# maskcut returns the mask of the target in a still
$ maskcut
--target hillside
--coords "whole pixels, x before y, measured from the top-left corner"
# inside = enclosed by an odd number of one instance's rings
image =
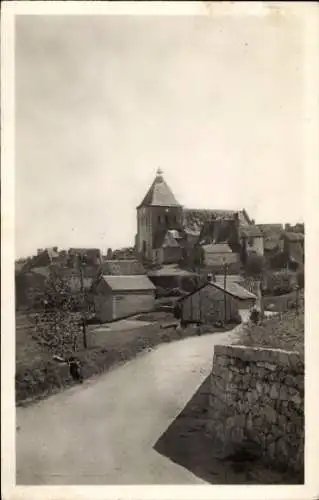
[[[289,311],[281,315],[276,315],[271,318],[263,320],[260,325],[249,324],[245,325],[238,344],[260,347],[280,348],[280,349],[297,351],[304,355],[304,309],[300,309],[298,316],[295,310]]]

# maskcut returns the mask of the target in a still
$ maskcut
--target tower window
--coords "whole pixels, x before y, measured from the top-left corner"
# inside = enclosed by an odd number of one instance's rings
[[[168,218],[168,215],[165,215],[165,221],[167,225],[169,220]]]
[[[162,222],[161,221],[161,217],[162,216],[158,215],[158,223]]]

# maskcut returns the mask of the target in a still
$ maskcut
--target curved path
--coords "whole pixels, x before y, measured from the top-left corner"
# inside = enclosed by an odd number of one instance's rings
[[[70,388],[39,403],[25,408],[17,408],[17,424],[19,428],[16,439],[17,465],[17,484],[197,484],[204,483],[192,473],[159,454],[152,448],[157,440],[177,416],[211,371],[214,344],[229,343],[234,339],[240,326],[230,332],[209,334],[162,345],[150,352],[142,355],[114,370],[86,381],[83,385]]]

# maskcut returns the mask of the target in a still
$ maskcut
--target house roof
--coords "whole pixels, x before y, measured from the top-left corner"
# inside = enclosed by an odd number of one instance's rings
[[[103,275],[114,275],[118,276],[135,275],[143,275],[147,273],[144,268],[140,262],[136,260],[104,260],[101,265]]]
[[[295,242],[300,242],[304,241],[304,235],[303,233],[291,232],[285,232],[283,235],[283,237],[287,239],[288,241]]]
[[[264,249],[269,251],[274,250],[280,245],[280,241],[282,237],[283,233],[283,224],[256,224],[256,227],[261,231],[264,236]]]
[[[257,226],[261,231],[265,233],[272,232],[277,232],[281,233],[283,230],[283,225],[281,224],[256,224],[256,228]]]
[[[232,253],[232,251],[230,247],[227,243],[219,243],[215,244],[212,244],[202,245],[202,249],[207,253],[212,253],[216,254],[223,253]]]
[[[20,273],[23,269],[27,261],[28,260],[23,260],[25,261],[16,261],[15,264],[15,273]]]
[[[210,222],[214,219],[220,220],[227,219],[234,219],[237,214],[243,217],[247,222],[247,224],[250,224],[250,220],[248,215],[245,210],[234,210],[212,209],[187,209],[189,208],[183,210],[183,224],[186,231],[200,231],[205,223]]]
[[[138,207],[139,208],[143,206],[163,206],[167,207],[174,206],[180,206],[170,188],[165,181],[162,174],[162,171],[159,169],[155,178],[151,186],[147,192],[142,202]]]
[[[151,277],[168,276],[194,276],[197,274],[194,272],[179,268],[178,266],[173,264],[174,265],[166,265],[159,269],[150,270],[147,274]]]
[[[244,238],[248,238],[261,237],[263,236],[263,233],[259,227],[255,225],[246,225],[248,226],[241,227],[239,230],[240,236]]]
[[[127,276],[113,276],[103,275],[102,278],[113,291],[137,291],[154,290],[156,288],[149,278],[145,275]]]
[[[226,288],[224,288],[224,284],[222,281],[213,283],[209,283],[209,285],[214,286],[219,289],[223,291],[225,290],[226,292],[236,298],[241,299],[239,300],[256,299],[256,295],[251,292],[250,292],[245,288],[241,286],[237,283],[233,281],[228,280],[228,283],[226,279]]]
[[[200,290],[207,286],[211,286],[225,292],[229,295],[240,300],[255,300],[257,299],[256,295],[250,292],[246,289],[237,283],[233,281],[228,280],[228,283],[226,280],[226,288],[224,287],[224,283],[220,281],[221,282],[211,282],[205,283],[195,290],[186,296],[181,298],[180,301],[181,301],[190,296],[196,293]]]
[[[46,248],[38,253],[36,256],[34,256],[26,261],[22,269],[21,268],[21,272],[27,272],[34,268],[37,268],[49,266],[52,262],[57,261],[59,257],[59,254],[55,248]]]
[[[182,234],[177,230],[171,230],[161,229],[157,231],[156,231],[153,237],[153,248],[158,249],[158,248],[179,247],[180,245],[179,241],[183,238]]]

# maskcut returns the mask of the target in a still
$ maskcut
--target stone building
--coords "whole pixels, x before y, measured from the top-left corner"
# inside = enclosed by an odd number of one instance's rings
[[[176,252],[177,245],[175,243],[175,238],[170,238],[168,231],[173,230],[177,231],[177,235],[182,229],[182,219],[183,213],[182,206],[179,204],[171,190],[163,178],[162,172],[159,168],[155,179],[141,203],[137,208],[137,232],[136,245],[137,253],[145,260],[153,262],[164,260],[163,253],[165,247],[167,256],[171,251],[175,260],[179,258],[179,251]]]
[[[255,303],[257,297],[252,293],[247,290],[236,283],[231,281],[226,283],[226,287],[224,287],[224,283],[220,282],[209,281],[179,301],[181,308],[181,315],[184,321],[189,322],[197,322],[205,324],[213,324],[219,321],[225,323],[239,319],[239,317],[244,317],[246,313]]]
[[[93,303],[96,316],[101,322],[107,322],[130,316],[137,313],[152,311],[155,306],[155,287],[146,275],[122,276],[106,276],[100,275],[92,286]]]
[[[225,210],[189,209],[185,208],[178,202],[170,188],[164,180],[162,171],[159,169],[153,182],[141,203],[137,208],[137,224],[136,247],[137,255],[145,262],[161,264],[172,264],[187,261],[188,267],[194,267],[190,263],[198,252],[198,246],[210,244],[223,244],[230,245],[231,252],[240,254],[240,244],[238,232],[239,227],[246,227],[252,224],[246,211]],[[230,260],[238,262],[238,258],[233,259],[228,256]]]

